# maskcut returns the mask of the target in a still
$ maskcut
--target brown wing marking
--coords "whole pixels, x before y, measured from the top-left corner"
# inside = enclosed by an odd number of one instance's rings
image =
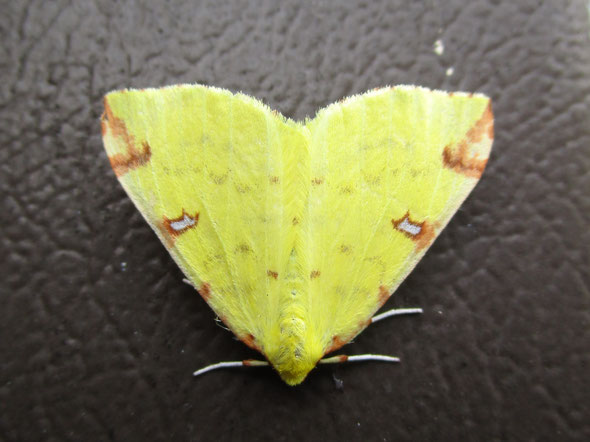
[[[448,145],[443,149],[442,158],[444,166],[464,175],[475,178],[480,178],[484,170],[487,163],[487,158],[480,158],[477,153],[470,150],[470,146],[474,143],[480,142],[485,136],[493,140],[493,115],[490,101],[482,115],[459,143],[455,145]]]
[[[327,350],[326,350],[324,354],[327,354],[332,352],[340,348],[346,344],[347,343],[348,343],[351,338],[347,339],[339,336],[334,336],[332,339],[331,343]]]
[[[131,170],[147,164],[150,160],[151,156],[151,149],[148,143],[144,141],[141,144],[141,148],[137,147],[135,139],[128,131],[124,121],[114,115],[105,97],[104,104],[105,110],[101,117],[101,128],[103,136],[107,133],[107,127],[115,137],[122,139],[125,144],[127,150],[126,154],[120,153],[115,154],[109,157],[112,168],[117,176],[120,177]]]
[[[176,238],[180,235],[193,228],[197,227],[199,219],[199,212],[197,212],[193,215],[189,214],[183,207],[181,216],[174,218],[169,218],[164,215],[160,223],[159,227],[166,241],[166,246],[171,247],[173,246]]]
[[[249,347],[262,353],[261,347],[256,343],[256,339],[252,334],[248,334],[243,336],[238,336],[241,341]]]
[[[327,354],[337,350],[349,342],[363,330],[369,325],[371,324],[371,317],[367,320],[363,321],[358,324],[358,328],[349,335],[347,336],[333,336],[332,340],[329,346],[323,354]],[[387,300],[391,294],[385,286],[379,286],[378,301],[379,309]]]
[[[211,296],[211,287],[209,283],[205,282],[204,281],[200,287],[199,286],[198,292],[205,301],[208,302]]]
[[[404,216],[398,219],[392,219],[391,221],[394,229],[402,233],[409,238],[414,241],[418,250],[421,250],[430,245],[436,237],[436,233],[432,224],[427,221],[419,222],[413,221],[408,210]]]

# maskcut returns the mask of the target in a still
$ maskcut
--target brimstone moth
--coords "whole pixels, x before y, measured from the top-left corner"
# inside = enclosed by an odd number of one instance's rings
[[[412,270],[476,184],[485,168],[493,138],[493,118],[490,100],[482,94],[450,93],[411,86],[384,87],[342,100],[319,111],[314,118],[296,123],[251,97],[201,85],[180,85],[156,89],[114,91],[105,96],[101,131],[110,163],[123,187],[191,283],[229,329],[247,345],[263,354],[266,360],[214,364],[197,373],[219,367],[237,365],[272,365],[287,384],[298,385],[317,364],[356,359],[398,360],[392,357],[375,355],[323,357],[347,343],[378,318],[420,310],[397,310],[373,316]]]

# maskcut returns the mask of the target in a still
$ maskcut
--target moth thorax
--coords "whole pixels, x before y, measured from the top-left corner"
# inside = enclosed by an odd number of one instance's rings
[[[304,351],[303,344],[307,327],[300,306],[292,305],[282,310],[279,320],[279,345],[282,350],[281,352],[283,357],[289,359],[297,359],[301,358]]]
[[[306,329],[306,325],[303,317],[299,315],[297,311],[292,311],[290,312],[286,312],[281,317],[279,321],[281,340],[284,341],[296,341],[304,336]]]

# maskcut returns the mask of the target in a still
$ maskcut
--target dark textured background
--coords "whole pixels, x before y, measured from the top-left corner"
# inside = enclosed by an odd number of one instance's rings
[[[0,16],[0,181],[2,201],[0,243],[0,441],[78,440],[238,440],[590,440],[590,31],[586,1],[535,0],[310,2],[173,2],[3,1]],[[156,86],[195,81],[250,93],[291,117],[302,118],[338,98],[386,84],[411,83],[451,90],[484,91],[494,99],[496,140],[488,168],[476,190],[387,306],[422,306],[426,313],[420,317],[392,319],[369,328],[347,349],[347,353],[376,352],[402,356],[402,365],[362,364],[317,369],[301,387],[289,388],[269,369],[222,371],[194,380],[190,372],[208,363],[256,356],[213,322],[214,315],[193,289],[181,282],[182,275],[115,179],[102,148],[99,123],[103,93],[114,88]],[[432,49],[437,38],[445,43],[442,56]]]

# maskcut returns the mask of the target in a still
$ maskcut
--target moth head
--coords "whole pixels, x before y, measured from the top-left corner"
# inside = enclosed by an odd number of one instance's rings
[[[274,368],[276,369],[283,381],[292,386],[297,385],[303,382],[309,373],[317,364],[320,358],[304,358],[293,356],[286,356],[276,361],[270,361]]]
[[[285,339],[278,345],[274,346],[266,352],[266,357],[278,373],[285,383],[292,386],[300,384],[317,364],[322,357],[324,352],[322,345],[316,345],[313,339],[308,340],[303,337],[298,337],[292,336]]]

